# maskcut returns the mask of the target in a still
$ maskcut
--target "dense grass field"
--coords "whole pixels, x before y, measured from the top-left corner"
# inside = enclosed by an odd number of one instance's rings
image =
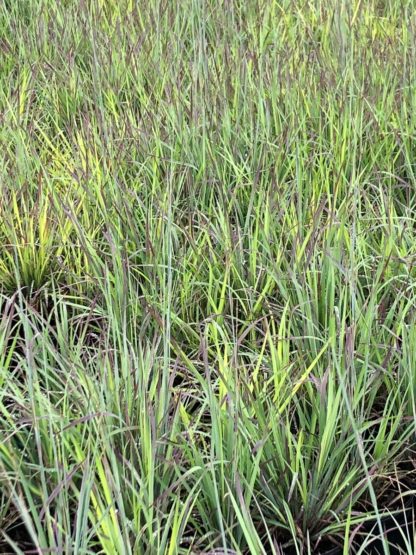
[[[416,3],[406,0],[0,0],[0,553],[30,554],[181,555],[415,554],[416,550],[416,32]]]

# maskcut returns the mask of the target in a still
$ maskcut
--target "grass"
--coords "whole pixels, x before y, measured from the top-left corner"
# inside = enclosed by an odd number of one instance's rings
[[[416,12],[413,0],[268,0],[182,0],[86,0],[4,1],[0,8],[0,491],[0,552],[127,555],[240,554],[244,555],[414,553],[416,549],[414,502],[416,471],[416,218]]]

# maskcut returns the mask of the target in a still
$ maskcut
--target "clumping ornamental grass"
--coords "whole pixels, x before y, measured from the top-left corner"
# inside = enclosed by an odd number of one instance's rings
[[[0,554],[219,555],[412,554],[416,552],[416,119],[416,5],[410,0],[2,0],[0,14]]]

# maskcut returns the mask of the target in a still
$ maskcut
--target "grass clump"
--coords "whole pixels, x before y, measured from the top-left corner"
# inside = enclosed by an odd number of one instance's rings
[[[124,555],[236,554],[415,553],[414,513],[416,384],[415,255],[416,21],[413,1],[212,1],[42,0],[3,3],[0,9],[2,63],[0,69],[0,551],[6,553],[56,553]]]

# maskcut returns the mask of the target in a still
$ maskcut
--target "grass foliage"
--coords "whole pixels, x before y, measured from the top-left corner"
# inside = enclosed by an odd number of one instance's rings
[[[412,502],[415,490],[416,344],[416,9],[412,0],[53,0],[3,0],[0,6],[0,547],[2,553],[141,555],[227,554],[262,555],[337,553],[415,553],[416,540]]]

